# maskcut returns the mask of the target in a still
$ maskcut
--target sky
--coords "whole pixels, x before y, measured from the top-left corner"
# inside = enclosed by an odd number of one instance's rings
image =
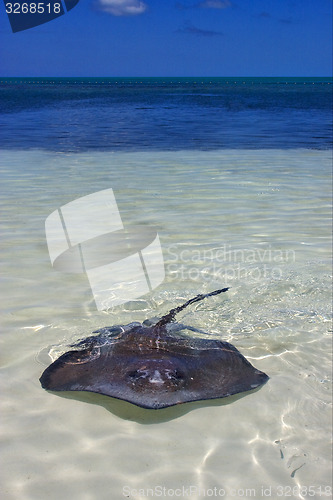
[[[30,77],[42,76],[69,77],[172,76],[216,76],[332,76],[332,0],[80,0],[76,6],[58,18],[36,27],[13,33],[6,12],[4,3],[12,0],[6,0],[0,4],[0,75]]]

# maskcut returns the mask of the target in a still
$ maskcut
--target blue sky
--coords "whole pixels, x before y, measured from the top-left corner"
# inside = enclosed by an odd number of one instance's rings
[[[332,69],[332,0],[103,0],[80,0],[76,7],[57,19],[28,30],[12,33],[3,2],[0,6],[0,76],[330,76]]]

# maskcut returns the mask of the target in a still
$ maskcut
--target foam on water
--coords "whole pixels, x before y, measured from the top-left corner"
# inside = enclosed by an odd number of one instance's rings
[[[1,373],[2,413],[1,437],[2,457],[2,496],[7,499],[79,498],[83,499],[146,498],[166,489],[166,497],[182,492],[183,498],[200,499],[215,491],[225,498],[249,497],[264,498],[271,491],[271,498],[286,497],[291,487],[295,498],[304,498],[312,490],[311,498],[330,498],[331,472],[331,409],[330,184],[330,151],[299,150],[240,150],[121,153],[54,153],[43,151],[3,151],[1,161],[2,207],[2,364]],[[272,377],[261,390],[230,403],[199,405],[186,414],[170,407],[161,419],[144,410],[104,398],[87,397],[84,402],[43,392],[37,379],[54,354],[62,352],[68,344],[107,324],[123,324],[165,314],[170,308],[199,293],[204,293],[223,286],[232,287],[223,299],[216,297],[185,311],[179,320],[233,343],[257,367]],[[122,217],[130,223],[157,226],[165,259],[166,279],[154,292],[106,312],[97,311],[85,276],[55,272],[50,265],[44,231],[44,221],[52,211],[74,199],[107,188],[113,188]]]

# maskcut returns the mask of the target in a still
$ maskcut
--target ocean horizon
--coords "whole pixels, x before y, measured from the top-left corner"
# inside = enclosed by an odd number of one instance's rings
[[[111,150],[160,150],[245,148],[250,149],[275,148],[303,148],[328,149],[332,147],[331,136],[331,111],[332,103],[331,80],[327,78],[238,78],[81,78],[29,78],[0,80],[0,142],[3,148],[25,149],[38,148],[56,151]]]

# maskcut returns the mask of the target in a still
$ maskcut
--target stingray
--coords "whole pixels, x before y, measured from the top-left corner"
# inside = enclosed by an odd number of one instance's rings
[[[65,353],[52,363],[43,373],[40,379],[43,389],[54,391],[86,391],[101,394],[122,400],[147,409],[160,409],[187,402],[222,398],[239,393],[252,390],[265,383],[269,377],[264,373],[256,369],[234,346],[227,342],[183,333],[185,328],[203,334],[201,330],[174,322],[175,315],[190,305],[207,297],[225,292],[229,289],[224,288],[204,295],[198,295],[180,306],[175,308],[156,322],[147,320],[142,323],[136,322],[123,326],[105,327],[94,332],[98,334],[87,338],[71,346],[76,349]]]

